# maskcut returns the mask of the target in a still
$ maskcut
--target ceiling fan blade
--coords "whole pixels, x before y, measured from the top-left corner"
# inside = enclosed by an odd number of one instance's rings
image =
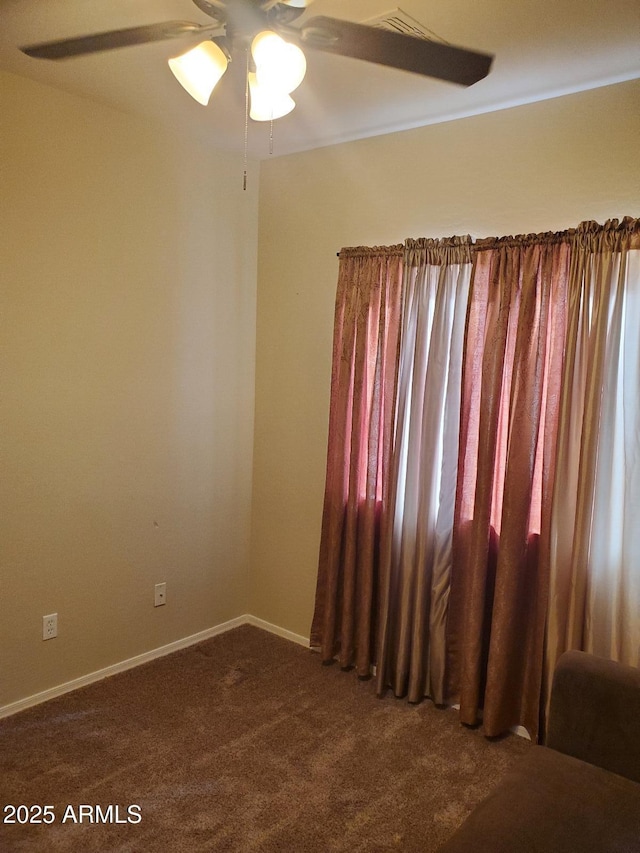
[[[261,0],[261,7],[264,11],[268,11],[272,8],[279,5],[285,5],[292,8],[303,9],[307,8],[314,0]]]
[[[54,60],[58,60],[135,45],[177,38],[186,34],[202,32],[207,33],[218,28],[218,24],[203,26],[185,21],[171,21],[167,22],[111,31],[22,47],[21,51],[30,57]]]
[[[297,37],[304,46],[327,52],[355,58],[432,77],[465,86],[471,85],[488,75],[494,56],[463,48],[370,26],[327,17],[319,16],[309,20],[298,30]]]

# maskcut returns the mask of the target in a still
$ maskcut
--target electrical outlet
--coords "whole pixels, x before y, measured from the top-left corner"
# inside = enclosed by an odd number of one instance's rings
[[[43,616],[42,629],[42,635],[43,641],[57,637],[57,621],[58,613]]]
[[[155,585],[154,592],[154,606],[156,607],[161,606],[166,604],[166,583],[162,582]]]

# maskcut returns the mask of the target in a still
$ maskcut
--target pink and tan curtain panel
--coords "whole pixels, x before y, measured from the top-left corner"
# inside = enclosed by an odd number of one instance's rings
[[[316,601],[311,637],[326,662],[335,659],[366,677],[376,668],[377,689],[418,701],[428,696],[438,704],[459,703],[462,723],[482,722],[487,736],[498,735],[520,724],[536,739],[543,730],[550,675],[560,653],[572,647],[640,666],[640,527],[635,520],[640,515],[640,221],[628,218],[599,225],[589,222],[564,232],[471,241],[471,237],[408,241],[399,247],[342,250],[336,304],[327,472]]]
[[[320,646],[323,658],[330,661],[335,655],[344,667],[355,665],[360,675],[368,675],[374,658],[377,622],[380,550],[386,548],[382,526],[382,503],[388,489],[394,428],[403,267],[403,247],[399,246],[375,249],[346,249],[341,252],[335,314],[326,481],[316,608],[311,633],[311,644]]]

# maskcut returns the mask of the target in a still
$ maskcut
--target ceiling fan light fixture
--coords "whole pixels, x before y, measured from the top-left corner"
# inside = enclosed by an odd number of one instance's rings
[[[306,59],[302,50],[295,45],[287,42],[274,32],[266,30],[257,34],[251,45],[251,51],[256,67],[256,75],[261,87],[267,87],[270,91],[290,94],[299,86],[304,78],[306,71]]]
[[[200,43],[183,54],[168,60],[169,67],[178,81],[189,94],[202,105],[206,106],[215,87],[227,69],[228,61],[227,57],[221,48],[211,40],[207,40]]]
[[[280,91],[274,91],[260,84],[255,73],[249,73],[248,77],[250,96],[250,119],[257,121],[272,121],[288,114],[294,109],[295,103],[288,93]]]

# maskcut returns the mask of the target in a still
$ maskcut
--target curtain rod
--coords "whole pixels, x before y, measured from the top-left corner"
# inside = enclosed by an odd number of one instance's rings
[[[401,245],[382,247],[354,247],[354,249],[399,249],[406,248],[407,244],[426,242],[432,244],[468,243],[473,251],[485,249],[494,244],[504,245],[510,243],[519,243],[540,240],[547,242],[570,239],[581,235],[604,232],[629,234],[629,248],[634,249],[640,248],[640,218],[626,216],[621,219],[614,218],[608,220],[602,225],[594,221],[586,220],[580,223],[577,227],[554,232],[533,233],[502,237],[496,237],[474,238],[469,235],[444,238],[409,238]],[[338,251],[335,256],[340,258],[342,251]],[[348,247],[343,247],[347,251],[352,250]]]
[[[389,246],[374,246],[372,247],[364,246],[344,247],[339,251],[335,253],[338,258],[345,257],[367,255],[378,255],[382,254],[389,255],[402,255],[404,248],[404,244],[398,244]]]

